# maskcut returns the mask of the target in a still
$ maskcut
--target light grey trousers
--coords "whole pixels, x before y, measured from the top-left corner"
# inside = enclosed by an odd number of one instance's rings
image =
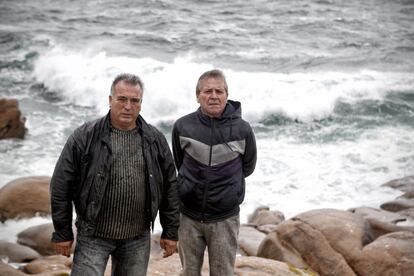
[[[204,223],[193,220],[182,214],[180,216],[179,239],[179,251],[182,267],[182,276],[200,276],[203,263],[205,249],[207,246],[208,252],[210,276],[233,276],[234,272],[234,268],[237,246],[237,241],[240,223],[239,215],[234,216],[223,221],[208,223]]]

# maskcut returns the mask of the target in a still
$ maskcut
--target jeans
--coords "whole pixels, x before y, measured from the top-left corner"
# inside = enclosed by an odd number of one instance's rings
[[[109,239],[94,237],[77,236],[77,240],[72,267],[71,275],[76,276],[99,276],[104,275],[105,270],[110,254],[112,261],[112,275],[120,276],[124,275],[145,276],[147,271],[150,251],[150,233],[146,233],[131,239]]]
[[[180,215],[179,237],[179,252],[181,261],[183,268],[181,276],[200,276],[203,263],[205,249],[207,246],[208,252],[210,276],[232,276],[234,273],[234,267],[237,247],[238,245],[237,241],[239,230],[239,215],[231,217],[223,221],[207,223],[196,221],[182,214]]]

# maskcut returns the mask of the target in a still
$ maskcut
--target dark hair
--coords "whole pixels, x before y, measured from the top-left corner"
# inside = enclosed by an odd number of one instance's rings
[[[223,72],[221,70],[217,69],[212,69],[214,70],[207,71],[202,74],[199,78],[196,87],[196,95],[198,96],[201,90],[201,82],[206,79],[211,78],[213,78],[222,79],[224,83],[224,87],[227,95],[228,93],[228,88],[225,76]]]
[[[122,73],[115,77],[115,78],[112,83],[110,91],[110,95],[113,96],[114,96],[115,92],[115,86],[121,81],[125,81],[126,83],[134,86],[139,85],[143,94],[144,90],[144,86],[142,80],[136,75],[135,75],[128,73]]]

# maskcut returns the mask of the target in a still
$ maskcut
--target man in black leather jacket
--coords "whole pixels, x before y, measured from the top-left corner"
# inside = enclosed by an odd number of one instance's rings
[[[74,131],[67,142],[56,165],[50,188],[51,194],[52,216],[55,231],[51,239],[58,253],[69,257],[74,238],[72,227],[72,203],[74,203],[76,214],[77,239],[71,275],[103,275],[109,256],[111,256],[113,275],[146,275],[150,246],[150,227],[154,228],[154,223],[158,210],[160,214],[160,222],[163,229],[160,244],[164,250],[164,257],[172,255],[176,250],[178,235],[179,216],[176,186],[176,173],[171,153],[165,137],[154,127],[146,123],[140,114],[143,92],[143,84],[139,77],[131,74],[121,74],[113,81],[109,98],[110,111],[105,117],[86,123]]]

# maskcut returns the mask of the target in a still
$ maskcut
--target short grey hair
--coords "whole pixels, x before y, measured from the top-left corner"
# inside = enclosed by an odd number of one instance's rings
[[[143,94],[144,90],[144,85],[141,79],[136,75],[128,73],[123,73],[116,76],[112,83],[110,91],[110,95],[113,96],[115,95],[115,87],[120,81],[124,81],[128,84],[134,86],[139,85]]]
[[[228,88],[225,76],[223,72],[221,70],[217,69],[213,69],[205,72],[199,77],[196,87],[196,95],[198,96],[201,90],[201,82],[206,79],[211,78],[222,79],[224,83],[224,87],[227,95],[228,95]]]

